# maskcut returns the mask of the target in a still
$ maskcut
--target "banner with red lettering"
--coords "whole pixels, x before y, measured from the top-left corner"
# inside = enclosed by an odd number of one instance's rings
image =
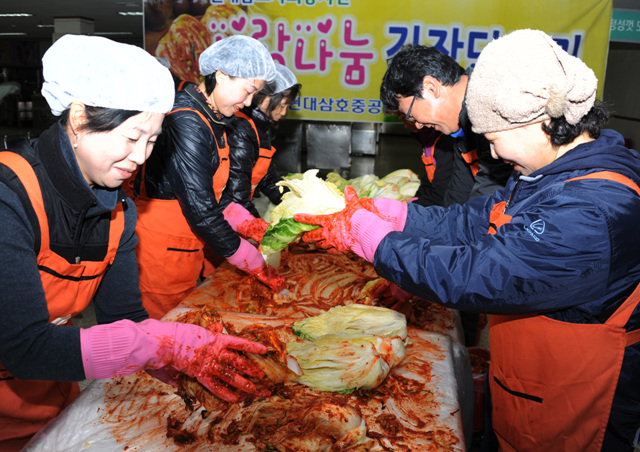
[[[454,58],[465,68],[474,63],[484,46],[493,39],[515,29],[526,28],[540,29],[550,34],[568,52],[583,59],[599,77],[601,93],[605,69],[613,0],[584,0],[580,2],[569,0],[408,0],[404,1],[376,0],[145,0],[145,47],[150,53],[169,59],[173,74],[184,80],[199,81],[197,56],[213,42],[233,34],[243,34],[260,40],[270,51],[274,59],[290,68],[297,76],[302,86],[302,94],[287,116],[292,119],[377,122],[385,120],[379,98],[379,87],[386,68],[386,61],[404,44],[433,45]]]

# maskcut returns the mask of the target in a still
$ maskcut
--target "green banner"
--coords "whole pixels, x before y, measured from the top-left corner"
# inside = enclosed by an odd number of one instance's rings
[[[610,36],[610,41],[635,42],[640,42],[640,11],[614,9],[612,13]]]

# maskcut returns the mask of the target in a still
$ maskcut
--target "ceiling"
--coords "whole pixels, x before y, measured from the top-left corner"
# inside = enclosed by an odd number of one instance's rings
[[[143,36],[143,16],[123,16],[118,12],[143,12],[143,0],[0,0],[0,13],[32,13],[33,17],[0,17],[0,33],[26,33],[26,36],[0,36],[0,39],[28,39],[51,40],[54,32],[54,17],[81,17],[87,19],[93,19],[94,34],[108,33],[111,39],[138,42],[142,42]],[[46,24],[50,27],[37,27]],[[110,33],[123,33],[113,35]]]
[[[33,13],[33,17],[14,17],[8,18],[0,17],[0,33],[13,32],[26,33],[26,36],[0,36],[0,39],[34,39],[51,40],[54,30],[53,25],[54,17],[81,17],[94,20],[94,34],[111,33],[124,33],[119,35],[108,34],[110,38],[129,42],[142,43],[143,39],[143,16],[123,16],[118,12],[143,12],[143,0],[0,0],[0,13]],[[613,0],[613,6],[617,9],[623,9],[640,10],[640,0]],[[49,28],[38,27],[38,25],[49,25]]]

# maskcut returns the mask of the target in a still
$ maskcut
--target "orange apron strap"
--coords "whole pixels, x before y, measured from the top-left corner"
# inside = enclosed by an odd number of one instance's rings
[[[104,257],[110,266],[113,262],[116,254],[119,247],[119,245],[125,226],[125,215],[123,205],[124,203],[118,202],[115,208],[111,213],[111,219],[109,235],[109,241],[107,255]]]
[[[437,163],[434,156],[435,148],[438,141],[442,136],[440,133],[435,139],[431,146],[427,146],[421,157],[422,161],[425,166],[425,169],[429,182],[433,182],[434,177]]]
[[[249,123],[252,127],[253,128],[257,138],[259,144],[260,144],[259,139],[259,135],[256,127],[254,122],[249,116],[244,113],[240,111],[239,111],[235,113],[235,117],[241,118],[249,122]]]
[[[622,328],[628,321],[632,313],[640,302],[640,285],[639,285],[630,296],[626,300],[609,318],[605,323],[617,327]]]
[[[433,180],[435,173],[436,168],[436,164],[435,160],[432,155],[427,156],[423,154],[421,157],[423,163],[425,167],[425,171],[427,175],[429,182],[433,182]]]
[[[626,345],[627,347],[633,345],[634,345],[639,342],[640,342],[640,329],[633,331],[627,333],[627,341]]]
[[[625,301],[609,318],[604,324],[616,326],[620,328],[624,328],[634,310],[635,310],[640,303],[640,283],[631,295]],[[626,333],[626,347],[640,342],[640,328]]]
[[[506,201],[499,202],[501,203],[494,204],[490,213],[490,222],[488,232],[488,234],[493,235],[497,234],[497,229],[503,225],[509,223],[513,217],[504,213],[506,206]]]
[[[213,135],[215,136],[215,135],[209,122],[204,115],[200,112],[196,110],[188,108],[181,108],[170,111],[167,115],[168,115],[181,111],[189,111],[197,114],[203,121],[208,127]]]
[[[573,178],[566,181],[567,182],[586,179],[600,179],[609,180],[621,183],[633,189],[640,196],[640,187],[636,184],[630,179],[618,173],[609,171],[601,171],[592,173],[586,175]]]
[[[475,178],[479,170],[479,161],[476,148],[465,153],[460,154],[464,160],[470,167],[473,177]]]
[[[570,179],[565,182],[587,179],[599,179],[610,180],[624,184],[634,190],[640,196],[640,187],[630,179],[618,173],[607,171],[600,171]],[[511,221],[512,217],[503,213],[506,207],[506,203],[504,201],[494,205],[490,214],[490,224],[488,233],[492,235],[496,233],[499,227]],[[622,325],[626,324],[626,321],[622,323]]]
[[[20,179],[24,185],[39,222],[40,228],[40,236],[41,250],[45,250],[49,249],[49,232],[47,216],[45,212],[43,200],[39,182],[31,165],[21,156],[12,152],[4,151],[0,153],[0,162],[4,164],[12,170]]]
[[[252,170],[251,181],[251,192],[250,197],[253,198],[257,186],[266,174],[271,163],[271,160],[276,150],[272,145],[271,149],[262,148],[258,131],[254,121],[249,116],[242,112],[238,112],[234,114],[239,118],[241,118],[249,122],[255,133],[259,148],[259,154],[258,159]]]
[[[271,164],[273,156],[277,150],[272,145],[271,149],[260,148],[258,158],[252,170],[251,181],[251,198],[253,198],[256,189],[258,185],[267,173]]]
[[[213,177],[213,186],[216,199],[219,203],[223,192],[223,191],[228,181],[230,168],[229,151],[229,146],[226,134],[226,132],[223,132],[223,137],[224,147],[219,147],[215,139],[218,152],[219,160],[219,165]]]
[[[622,328],[626,325],[632,313],[640,302],[640,284],[633,293],[614,313],[605,323]],[[632,189],[640,196],[640,188],[637,184],[627,177],[615,172],[609,171],[599,171],[567,180],[567,182],[579,180],[592,179],[601,179],[614,181],[622,184]],[[640,342],[640,330],[636,330],[627,333],[627,346]]]
[[[180,111],[190,111],[196,113],[208,127],[214,137],[219,157],[219,166],[213,177],[213,187],[216,199],[219,203],[223,191],[226,186],[228,180],[230,163],[229,160],[229,147],[227,139],[226,132],[223,132],[223,137],[224,147],[221,148],[218,144],[211,125],[205,116],[200,112],[196,110],[188,108],[181,108],[170,111],[167,115]]]
[[[144,170],[144,165],[137,168],[129,178],[125,180],[122,184],[122,188],[125,192],[131,199],[135,198],[134,188],[135,186],[135,181],[140,170]]]

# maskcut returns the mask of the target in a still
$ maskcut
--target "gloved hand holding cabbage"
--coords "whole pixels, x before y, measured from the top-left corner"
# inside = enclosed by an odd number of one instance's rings
[[[319,228],[318,226],[301,223],[294,220],[294,214],[301,213],[323,215],[337,212],[345,208],[346,204],[342,194],[333,183],[327,182],[317,177],[318,169],[313,169],[305,172],[301,179],[294,179],[279,181],[277,185],[290,188],[288,192],[284,194],[281,203],[274,208],[271,214],[271,222],[264,235],[260,244],[260,250],[266,261],[269,262],[270,257],[284,248],[290,243],[300,238],[303,233]]]

